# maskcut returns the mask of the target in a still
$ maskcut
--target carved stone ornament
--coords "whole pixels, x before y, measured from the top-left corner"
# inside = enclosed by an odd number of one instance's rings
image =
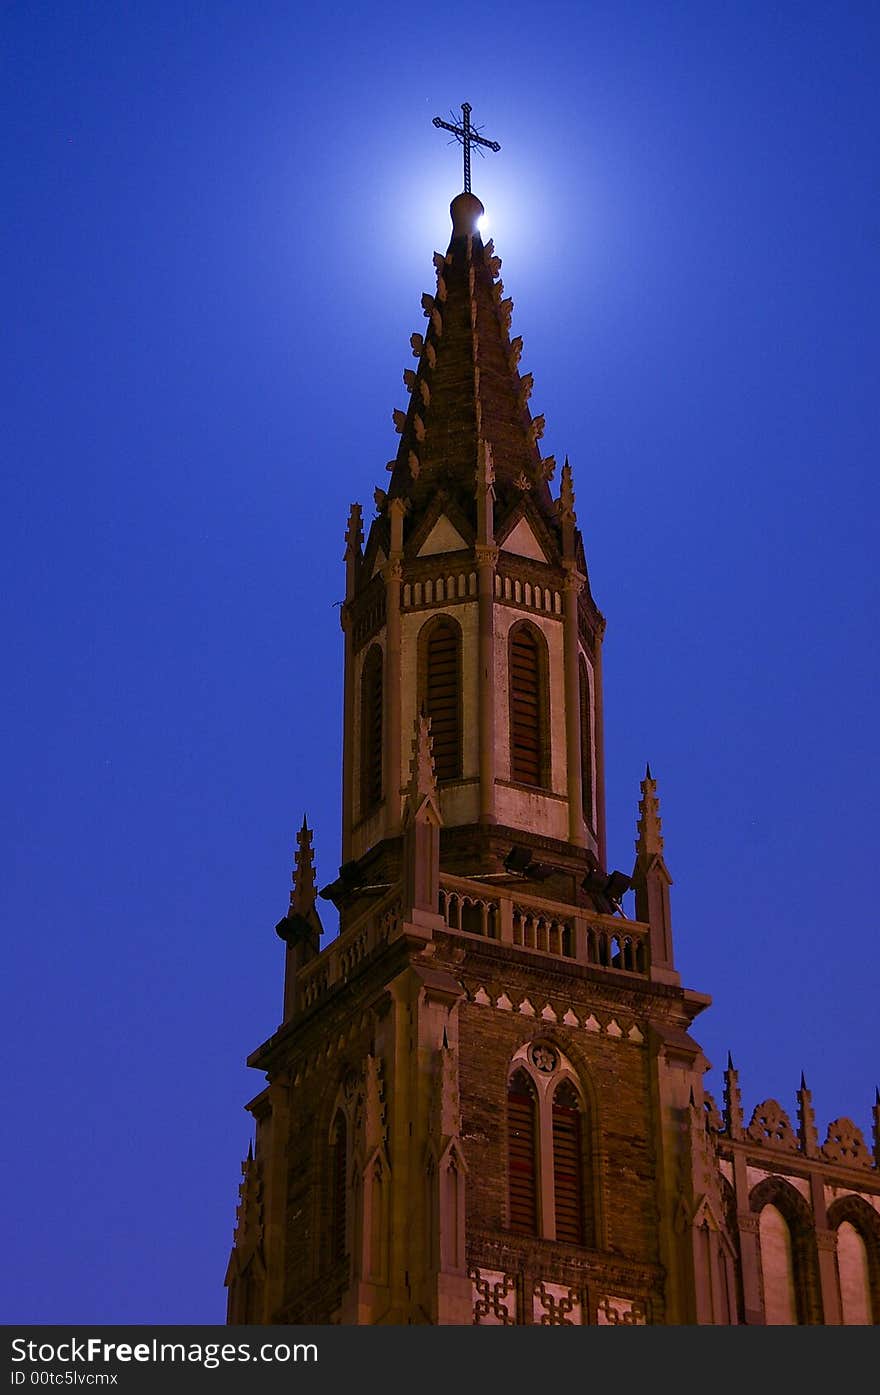
[[[498,1271],[483,1270],[475,1268],[469,1271],[474,1299],[473,1320],[474,1325],[516,1325],[516,1284],[514,1276]]]
[[[544,1282],[540,1279],[535,1285],[533,1291],[533,1322],[537,1325],[582,1325],[581,1301],[577,1290],[561,1284]]]
[[[713,1095],[709,1091],[704,1091],[704,1103],[706,1127],[710,1132],[719,1133],[723,1131],[723,1120]]]
[[[839,1118],[829,1124],[827,1136],[821,1150],[823,1156],[831,1161],[858,1166],[872,1166],[872,1160],[860,1129],[849,1118]]]
[[[541,1044],[531,1046],[529,1054],[531,1062],[535,1068],[543,1073],[551,1074],[556,1069],[558,1062],[557,1053],[549,1046]]]
[[[797,1139],[788,1116],[777,1101],[770,1099],[756,1106],[747,1130],[747,1135],[752,1141],[791,1151],[798,1151]]]
[[[647,1321],[646,1309],[642,1300],[608,1296],[603,1296],[598,1299],[597,1312],[597,1325],[646,1325]]]

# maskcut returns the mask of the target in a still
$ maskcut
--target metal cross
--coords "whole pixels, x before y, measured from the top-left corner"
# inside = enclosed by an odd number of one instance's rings
[[[461,108],[463,116],[461,125],[451,124],[438,117],[433,118],[433,126],[449,130],[463,147],[464,157],[464,192],[471,193],[471,145],[484,146],[496,152],[501,148],[498,142],[488,140],[477,134],[470,122],[471,105],[465,101]]]

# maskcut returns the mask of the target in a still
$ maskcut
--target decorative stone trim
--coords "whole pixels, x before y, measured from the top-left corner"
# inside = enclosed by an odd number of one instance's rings
[[[473,1325],[516,1325],[518,1309],[515,1277],[502,1271],[473,1268],[468,1271],[472,1283],[473,1309]]]
[[[603,1295],[598,1298],[596,1318],[597,1325],[647,1325],[647,1311],[643,1300],[609,1295]]]
[[[529,998],[525,997],[516,1005],[504,988],[494,1000],[483,983],[468,991],[468,996],[475,1005],[493,1007],[498,1010],[507,1012],[516,1011],[521,1015],[552,1024],[560,1024],[574,1028],[580,1028],[593,1034],[604,1035],[616,1040],[639,1046],[645,1043],[645,1034],[636,1022],[632,1022],[628,1028],[622,1026],[614,1015],[603,1025],[592,1012],[582,1022],[571,1006],[567,1007],[563,1014],[547,1000],[539,1011]]]
[[[583,1325],[583,1313],[580,1295],[576,1289],[560,1284],[540,1280],[534,1285],[532,1315],[534,1325]]]

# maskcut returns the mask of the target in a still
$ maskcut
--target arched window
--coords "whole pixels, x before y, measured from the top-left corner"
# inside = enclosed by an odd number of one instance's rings
[[[522,1070],[517,1070],[508,1082],[507,1105],[509,1196],[509,1226],[512,1231],[533,1236],[538,1233],[538,1202],[536,1158],[537,1148],[536,1124],[537,1112],[536,1092],[528,1074]]]
[[[379,645],[373,645],[367,655],[363,666],[361,683],[361,812],[362,816],[373,810],[382,801],[383,725],[383,654]]]
[[[861,1234],[850,1222],[845,1220],[837,1227],[837,1258],[843,1325],[871,1325],[873,1321],[870,1287],[870,1276],[867,1245]]]
[[[880,1324],[880,1216],[866,1200],[852,1193],[838,1198],[829,1206],[827,1216],[828,1226],[837,1233],[837,1264],[842,1320],[844,1325]]]
[[[777,1177],[767,1177],[750,1191],[749,1208],[759,1219],[759,1243],[765,1324],[770,1325],[821,1325],[823,1320],[818,1252],[812,1211],[804,1198],[789,1182]]]
[[[593,1179],[586,1166],[591,1133],[585,1098],[571,1062],[553,1042],[539,1038],[521,1046],[511,1062],[507,1091],[509,1230],[574,1245],[595,1246],[597,1214],[593,1202]]]
[[[774,1205],[767,1203],[760,1212],[759,1225],[761,1264],[764,1298],[764,1317],[766,1325],[797,1325],[798,1321],[791,1234],[786,1219]]]
[[[347,1219],[347,1131],[345,1118],[341,1111],[336,1116],[332,1136],[330,1179],[330,1202],[331,1218],[330,1233],[332,1262],[337,1262],[345,1256],[347,1245],[346,1229]]]
[[[563,1080],[555,1090],[552,1107],[553,1173],[556,1239],[581,1245],[584,1241],[584,1221],[582,1163],[581,1109],[577,1093],[570,1080]]]
[[[423,646],[423,665],[422,700],[430,721],[435,773],[438,783],[459,779],[462,771],[460,698],[461,692],[461,633],[457,624],[446,616],[426,626],[427,636]]]
[[[589,828],[595,830],[593,795],[593,748],[591,722],[590,682],[585,661],[581,658],[578,665],[582,779],[582,805],[585,822]]]
[[[546,656],[543,639],[531,624],[518,624],[511,629],[509,644],[509,694],[511,761],[511,779],[516,782],[543,788],[549,787],[549,720],[547,694]]]

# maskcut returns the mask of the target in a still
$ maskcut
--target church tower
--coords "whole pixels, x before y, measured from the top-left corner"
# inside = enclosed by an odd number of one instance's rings
[[[426,326],[411,337],[412,363],[403,373],[409,406],[393,414],[400,440],[365,539],[360,505],[352,505],[345,540],[342,856],[337,879],[317,890],[308,827],[300,831],[289,911],[276,928],[286,947],[283,1022],[248,1059],[267,1083],[248,1107],[256,1122],[256,1148],[246,1161],[228,1281],[230,1322],[538,1325],[738,1322],[742,1304],[737,1223],[712,1130],[724,1126],[701,1082],[707,1063],[689,1028],[710,998],[683,987],[677,970],[656,782],[649,769],[642,784],[633,875],[609,870],[606,854],[601,651],[605,622],[593,598],[568,459],[553,495],[554,459],[541,454],[544,420],[530,413],[531,374],[522,374],[498,257],[478,231],[482,205],[468,190],[452,200],[449,250],[434,255],[436,286],[421,298]],[[322,948],[321,899],[339,910],[340,934]],[[636,920],[624,915],[620,900],[633,886]]]

